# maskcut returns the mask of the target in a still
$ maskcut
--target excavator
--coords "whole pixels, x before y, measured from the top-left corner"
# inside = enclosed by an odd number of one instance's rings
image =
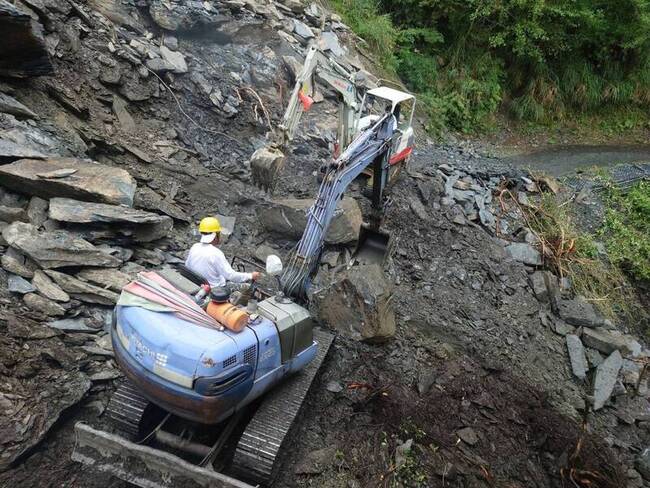
[[[252,180],[258,186],[271,192],[284,165],[286,154],[296,133],[302,114],[310,109],[314,102],[313,97],[316,87],[315,79],[319,79],[338,94],[339,102],[339,112],[336,141],[334,145],[333,158],[337,158],[359,133],[377,119],[385,107],[389,106],[399,122],[400,140],[390,158],[390,168],[389,181],[393,181],[410,156],[413,146],[413,130],[411,126],[415,105],[415,98],[410,94],[388,87],[377,87],[367,90],[371,83],[367,75],[360,71],[352,72],[335,60],[321,47],[323,43],[320,37],[315,39],[309,44],[301,71],[296,76],[295,83],[286,110],[278,127],[272,134],[270,143],[253,152],[250,162]],[[364,174],[371,176],[372,171],[368,170]]]
[[[115,360],[126,379],[114,393],[106,409],[113,431],[102,430],[81,422],[75,424],[76,443],[71,459],[145,488],[197,487],[224,487],[247,488],[270,484],[276,475],[301,406],[332,342],[333,335],[314,327],[314,320],[306,307],[313,278],[318,269],[326,234],[338,204],[351,182],[370,166],[373,172],[372,212],[365,230],[378,233],[385,206],[391,156],[399,147],[401,135],[393,112],[387,109],[382,116],[374,116],[336,159],[327,164],[316,199],[309,211],[305,231],[284,267],[277,256],[268,256],[265,271],[277,281],[273,288],[253,287],[248,304],[232,305],[230,288],[211,289],[204,278],[181,266],[140,273],[139,278],[125,287],[114,311],[111,336]],[[383,242],[369,240],[354,256],[360,262],[382,258]],[[212,307],[224,311],[219,314],[208,313]]]

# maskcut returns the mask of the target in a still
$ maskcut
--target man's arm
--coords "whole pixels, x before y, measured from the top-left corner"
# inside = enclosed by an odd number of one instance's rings
[[[214,255],[214,265],[218,273],[222,275],[225,279],[227,281],[238,283],[242,283],[253,279],[253,273],[245,273],[237,272],[233,270],[230,264],[227,260],[222,252],[220,252]]]

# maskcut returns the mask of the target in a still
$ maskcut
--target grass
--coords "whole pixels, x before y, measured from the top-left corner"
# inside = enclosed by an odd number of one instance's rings
[[[609,259],[627,273],[642,286],[646,288],[650,285],[650,182],[643,181],[634,185],[626,194],[611,186],[608,192],[607,207],[604,225],[600,233],[605,242]]]
[[[619,210],[612,210],[617,216],[617,226],[612,226],[613,218],[608,218],[602,231],[596,236],[591,235],[580,231],[574,221],[572,214],[571,201],[562,201],[558,195],[544,194],[537,205],[532,208],[521,208],[530,228],[539,237],[546,264],[557,276],[569,278],[575,293],[581,295],[598,307],[604,316],[614,321],[622,320],[628,323],[635,323],[644,313],[638,299],[636,287],[629,281],[627,273],[631,268],[623,265],[634,257],[637,248],[630,245],[623,245],[628,235],[619,231],[620,214]],[[596,237],[604,238],[606,251],[604,255]],[[628,228],[627,232],[633,232],[638,235],[639,230],[632,225],[632,229]],[[647,233],[645,238],[647,246],[649,237]],[[635,224],[639,224],[638,220],[634,219]]]

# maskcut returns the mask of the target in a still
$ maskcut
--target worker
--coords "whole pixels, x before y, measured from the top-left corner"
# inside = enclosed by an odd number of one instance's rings
[[[217,247],[220,243],[221,226],[219,220],[213,217],[207,217],[202,219],[199,225],[199,231],[201,234],[200,242],[193,245],[184,264],[187,268],[205,278],[209,283],[212,288],[225,286],[226,282],[243,283],[249,281],[256,281],[261,277],[259,272],[246,273],[234,271],[222,251]]]

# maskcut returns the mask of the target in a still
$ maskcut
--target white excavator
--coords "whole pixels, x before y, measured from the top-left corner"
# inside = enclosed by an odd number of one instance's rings
[[[309,45],[302,69],[297,75],[289,101],[281,123],[273,132],[269,144],[255,151],[250,161],[253,182],[259,186],[272,192],[278,175],[283,167],[287,152],[297,131],[302,114],[310,109],[314,102],[313,98],[316,88],[316,76],[339,95],[339,116],[336,141],[333,150],[333,159],[337,158],[363,130],[367,129],[389,110],[395,118],[395,137],[389,158],[391,170],[388,179],[392,182],[411,155],[414,143],[412,121],[415,108],[415,97],[408,93],[385,86],[367,89],[370,83],[367,76],[361,71],[352,72],[330,57],[321,46],[321,41],[318,37]],[[368,170],[364,173],[370,176],[372,172]],[[326,172],[323,165],[321,172]]]

